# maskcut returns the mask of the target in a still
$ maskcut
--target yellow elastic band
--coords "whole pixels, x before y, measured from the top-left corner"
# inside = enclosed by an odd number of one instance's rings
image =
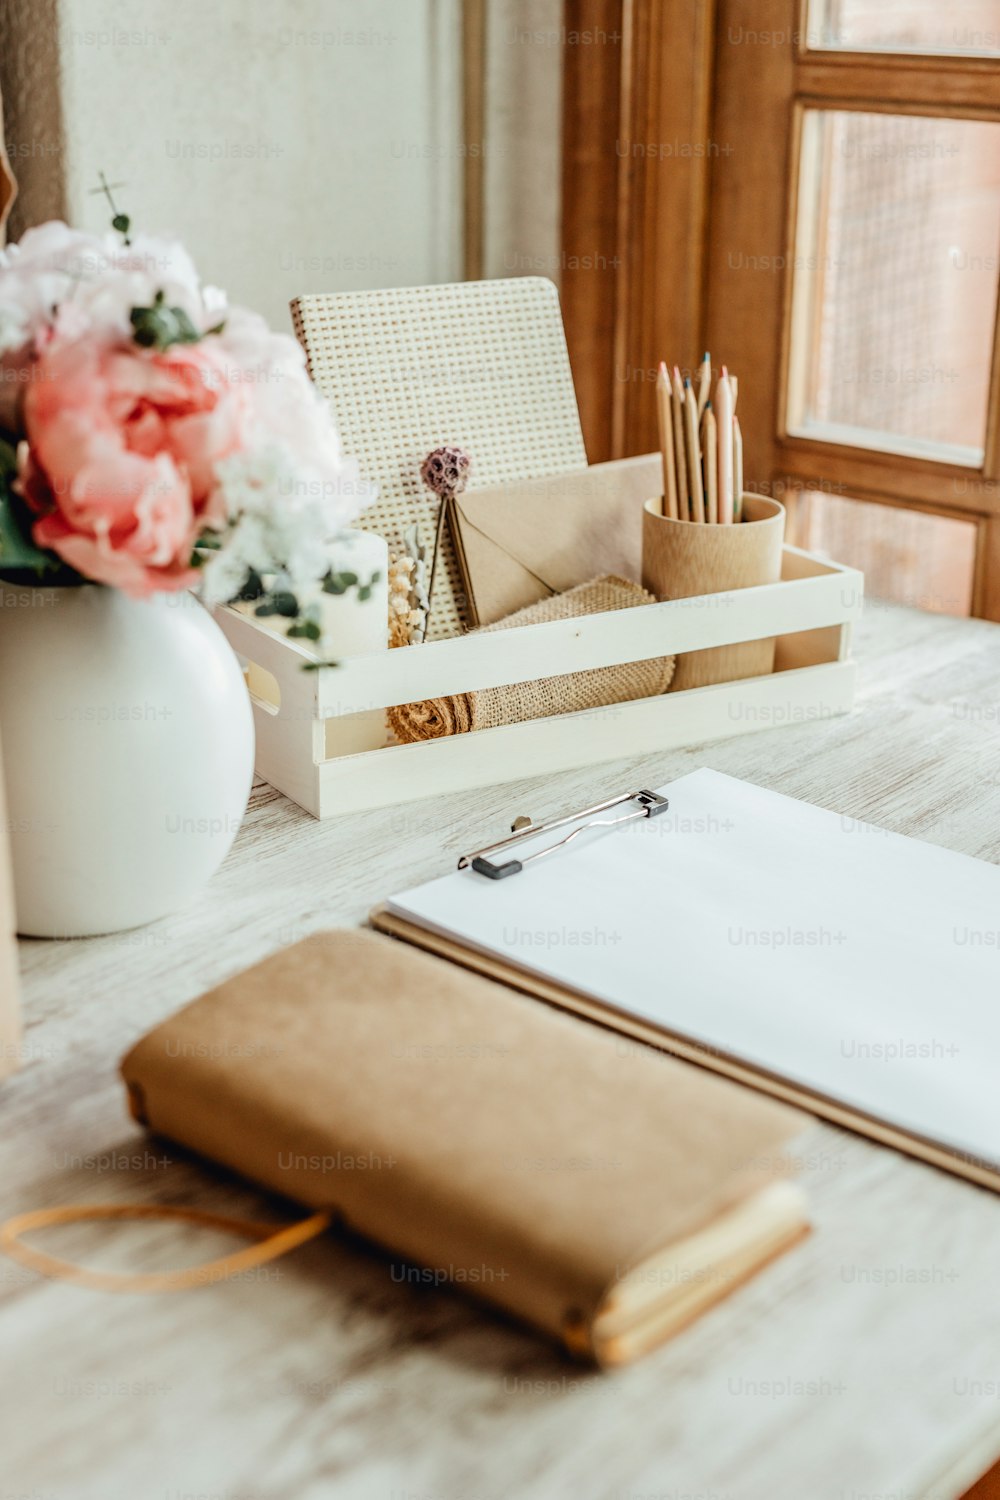
[[[181,1291],[219,1282],[283,1256],[328,1229],[333,1216],[323,1211],[283,1228],[187,1208],[161,1205],[105,1205],[45,1208],[10,1218],[0,1228],[0,1251],[41,1275],[101,1291],[121,1293],[157,1293]],[[51,1256],[22,1242],[22,1236],[34,1230],[81,1221],[132,1219],[178,1220],[233,1233],[261,1243],[196,1266],[170,1272],[134,1274],[93,1271],[78,1264]]]

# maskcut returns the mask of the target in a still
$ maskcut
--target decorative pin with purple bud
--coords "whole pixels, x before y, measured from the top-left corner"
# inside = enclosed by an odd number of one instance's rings
[[[450,502],[465,489],[472,462],[467,452],[458,446],[449,445],[433,450],[423,461],[420,472],[425,486],[440,498],[435,537],[427,594],[426,630],[429,628],[433,599],[434,585],[446,515]]]

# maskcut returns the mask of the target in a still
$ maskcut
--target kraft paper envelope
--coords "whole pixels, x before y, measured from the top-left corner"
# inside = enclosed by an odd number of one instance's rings
[[[561,475],[467,491],[455,498],[449,516],[456,554],[467,597],[468,625],[487,626],[527,605],[601,575],[612,574],[639,582],[641,578],[642,510],[645,501],[662,493],[661,456],[655,453],[597,465]]]

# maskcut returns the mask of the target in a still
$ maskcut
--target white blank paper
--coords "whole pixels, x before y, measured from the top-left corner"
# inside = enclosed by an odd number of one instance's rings
[[[671,802],[667,813],[613,830],[589,830],[568,847],[498,883],[466,869],[394,897],[389,908],[402,917],[744,1062],[990,1167],[1000,1166],[1000,868],[702,769],[659,789]],[[518,847],[518,857],[563,836],[565,828]]]

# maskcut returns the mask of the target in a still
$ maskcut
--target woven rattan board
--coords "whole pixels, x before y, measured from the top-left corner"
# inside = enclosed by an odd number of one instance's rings
[[[331,403],[345,451],[359,460],[365,477],[377,481],[381,497],[360,519],[361,526],[383,534],[392,547],[415,521],[431,556],[437,503],[420,482],[419,466],[428,452],[447,443],[463,446],[473,459],[469,488],[554,474],[585,467],[587,463],[556,287],[546,279],[533,277],[301,297],[291,303],[295,330],[306,352],[313,380]],[[443,574],[440,566],[429,639],[461,632],[461,583],[446,527]]]

